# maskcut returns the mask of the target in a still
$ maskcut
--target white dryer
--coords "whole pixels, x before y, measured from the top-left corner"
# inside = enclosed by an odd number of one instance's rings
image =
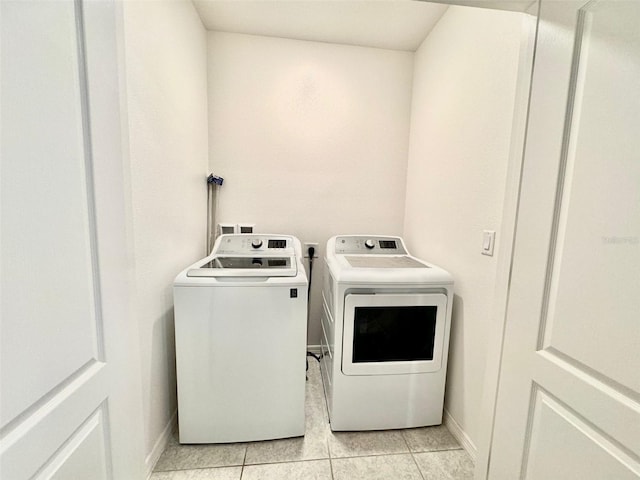
[[[322,328],[323,332],[321,370],[332,430],[374,430],[407,428],[441,424],[442,420],[453,290],[453,279],[445,270],[417,259],[408,253],[401,237],[344,235],[330,238],[326,250],[323,295]]]
[[[181,443],[218,443],[253,441],[305,435],[305,386],[307,310],[307,277],[303,266],[300,241],[294,237],[285,235],[243,234],[239,235],[222,235],[216,240],[211,255],[193,264],[178,275],[174,283],[176,364],[177,368],[179,437]]]

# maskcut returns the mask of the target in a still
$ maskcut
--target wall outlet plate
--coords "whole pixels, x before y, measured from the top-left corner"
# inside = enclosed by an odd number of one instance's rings
[[[236,233],[236,224],[218,223],[217,226],[217,235],[226,234],[232,234]]]
[[[236,233],[246,234],[250,234],[255,232],[255,224],[250,224],[240,223],[236,225]]]
[[[308,254],[309,247],[314,247],[314,250],[315,249],[313,258],[319,258],[319,254],[318,243],[316,242],[304,242],[303,245],[303,257],[305,258],[309,258],[309,252]]]

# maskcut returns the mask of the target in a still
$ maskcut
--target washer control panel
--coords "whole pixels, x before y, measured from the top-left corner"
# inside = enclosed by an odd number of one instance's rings
[[[280,256],[295,255],[294,246],[291,237],[254,234],[235,234],[231,235],[224,235],[220,238],[220,242],[214,252],[217,255],[253,255],[259,252],[262,255],[268,255],[272,254]]]
[[[335,254],[372,254],[395,255],[406,255],[407,253],[401,238],[397,237],[369,236],[352,236],[340,236],[336,238],[335,245]]]

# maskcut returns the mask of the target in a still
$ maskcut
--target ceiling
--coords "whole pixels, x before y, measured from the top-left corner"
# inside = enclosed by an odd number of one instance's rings
[[[192,0],[206,28],[210,30],[323,42],[373,47],[398,50],[415,51],[445,12],[449,4],[533,13],[538,0],[437,0],[429,1],[407,0]]]
[[[449,6],[441,4],[406,0],[193,0],[201,18],[207,29],[211,30],[352,45],[411,51],[416,50]]]

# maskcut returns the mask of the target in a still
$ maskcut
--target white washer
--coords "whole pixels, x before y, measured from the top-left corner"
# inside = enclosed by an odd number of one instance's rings
[[[285,235],[243,234],[239,235],[221,235],[216,241],[211,254],[184,270],[175,278],[174,289],[179,435],[180,443],[218,443],[253,441],[305,435],[305,385],[307,310],[307,278],[303,264],[299,239]]]
[[[328,242],[326,250],[323,294],[321,370],[332,430],[374,430],[408,428],[441,424],[442,420],[453,290],[453,279],[445,270],[417,259],[408,253],[400,237],[353,235],[332,237]]]

